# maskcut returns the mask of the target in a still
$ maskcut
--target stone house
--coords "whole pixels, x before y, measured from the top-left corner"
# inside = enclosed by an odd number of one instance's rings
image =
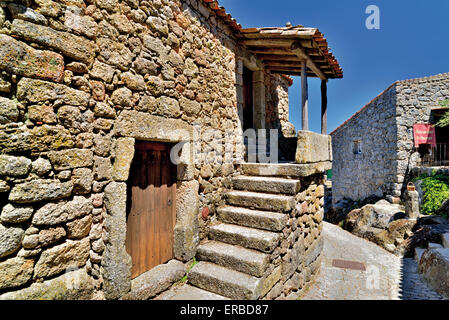
[[[432,148],[426,144],[415,147],[414,124],[435,124],[449,108],[441,106],[439,102],[449,98],[449,73],[427,77],[401,81],[397,81],[331,133],[333,149],[333,167],[332,188],[333,204],[345,198],[355,200],[362,200],[373,195],[379,197],[401,197],[408,181],[408,177],[413,168],[424,166],[440,166],[449,159],[449,154],[444,150],[449,150],[449,133],[446,128],[436,128],[436,147]],[[430,155],[432,161],[425,161]]]
[[[319,269],[322,243],[323,172],[331,166],[330,137],[305,131],[297,133],[288,120],[288,89],[293,80],[287,75],[301,75],[303,86],[303,112],[307,115],[307,76],[321,77],[324,97],[327,79],[342,78],[342,72],[318,29],[301,27],[244,29],[214,0],[2,0],[0,8],[0,299],[133,299],[168,298],[189,269],[188,285],[180,286],[196,298],[281,299],[298,297],[313,280]],[[244,145],[245,129],[269,130],[293,146],[285,164],[244,162],[250,153]],[[191,269],[194,259],[200,262]],[[323,116],[327,108],[323,99]]]

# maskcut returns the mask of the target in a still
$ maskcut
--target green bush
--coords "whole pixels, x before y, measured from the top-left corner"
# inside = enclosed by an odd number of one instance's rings
[[[194,256],[192,263],[191,264],[186,271],[186,273],[184,277],[179,281],[182,283],[186,283],[188,279],[188,275],[192,268],[197,264],[198,264],[198,262],[195,258]]]
[[[414,181],[421,180],[423,181],[421,186],[424,194],[422,202],[421,211],[424,214],[432,215],[436,213],[441,206],[445,199],[449,199],[449,176],[445,175],[436,175],[428,176],[424,175],[414,179]]]

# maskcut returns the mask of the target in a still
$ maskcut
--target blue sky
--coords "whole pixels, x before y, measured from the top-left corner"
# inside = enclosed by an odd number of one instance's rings
[[[449,0],[417,0],[413,1],[397,0],[374,0],[370,1],[358,0],[319,0],[315,1],[285,0],[272,1],[266,0],[222,0],[218,2],[245,28],[283,26],[289,21],[294,25],[300,24],[306,27],[316,27],[324,34],[332,51],[343,69],[344,78],[328,80],[328,132],[332,131],[395,81],[449,72]],[[320,110],[321,106],[320,87],[320,80],[309,79],[309,122],[310,130],[320,133]],[[300,93],[300,78],[295,77],[295,83],[290,89],[290,120],[295,126],[297,130],[301,130]],[[365,12],[367,5],[377,5],[380,10],[380,30],[368,30],[365,26],[365,21],[368,16]]]

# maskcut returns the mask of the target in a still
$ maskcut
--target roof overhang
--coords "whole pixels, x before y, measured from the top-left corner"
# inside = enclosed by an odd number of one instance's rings
[[[237,36],[241,44],[245,46],[262,60],[266,68],[273,73],[278,73],[287,75],[298,76],[302,74],[302,62],[306,60],[307,70],[307,76],[319,78],[323,80],[338,78],[343,78],[343,72],[333,54],[331,53],[326,40],[317,28],[305,28],[301,26],[277,28],[257,28],[241,29]]]

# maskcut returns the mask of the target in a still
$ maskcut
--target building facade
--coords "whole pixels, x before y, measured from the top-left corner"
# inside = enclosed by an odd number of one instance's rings
[[[363,200],[371,196],[384,197],[388,196],[401,197],[407,182],[407,177],[412,168],[423,165],[444,165],[444,161],[449,160],[446,147],[449,142],[449,136],[446,128],[436,129],[437,148],[431,148],[425,145],[415,148],[413,128],[415,124],[435,124],[448,108],[442,107],[441,103],[449,98],[449,73],[433,76],[396,82],[373,100],[338,128],[332,132],[333,166],[332,188],[333,204],[345,198],[355,200]],[[432,161],[425,161],[430,157]]]

